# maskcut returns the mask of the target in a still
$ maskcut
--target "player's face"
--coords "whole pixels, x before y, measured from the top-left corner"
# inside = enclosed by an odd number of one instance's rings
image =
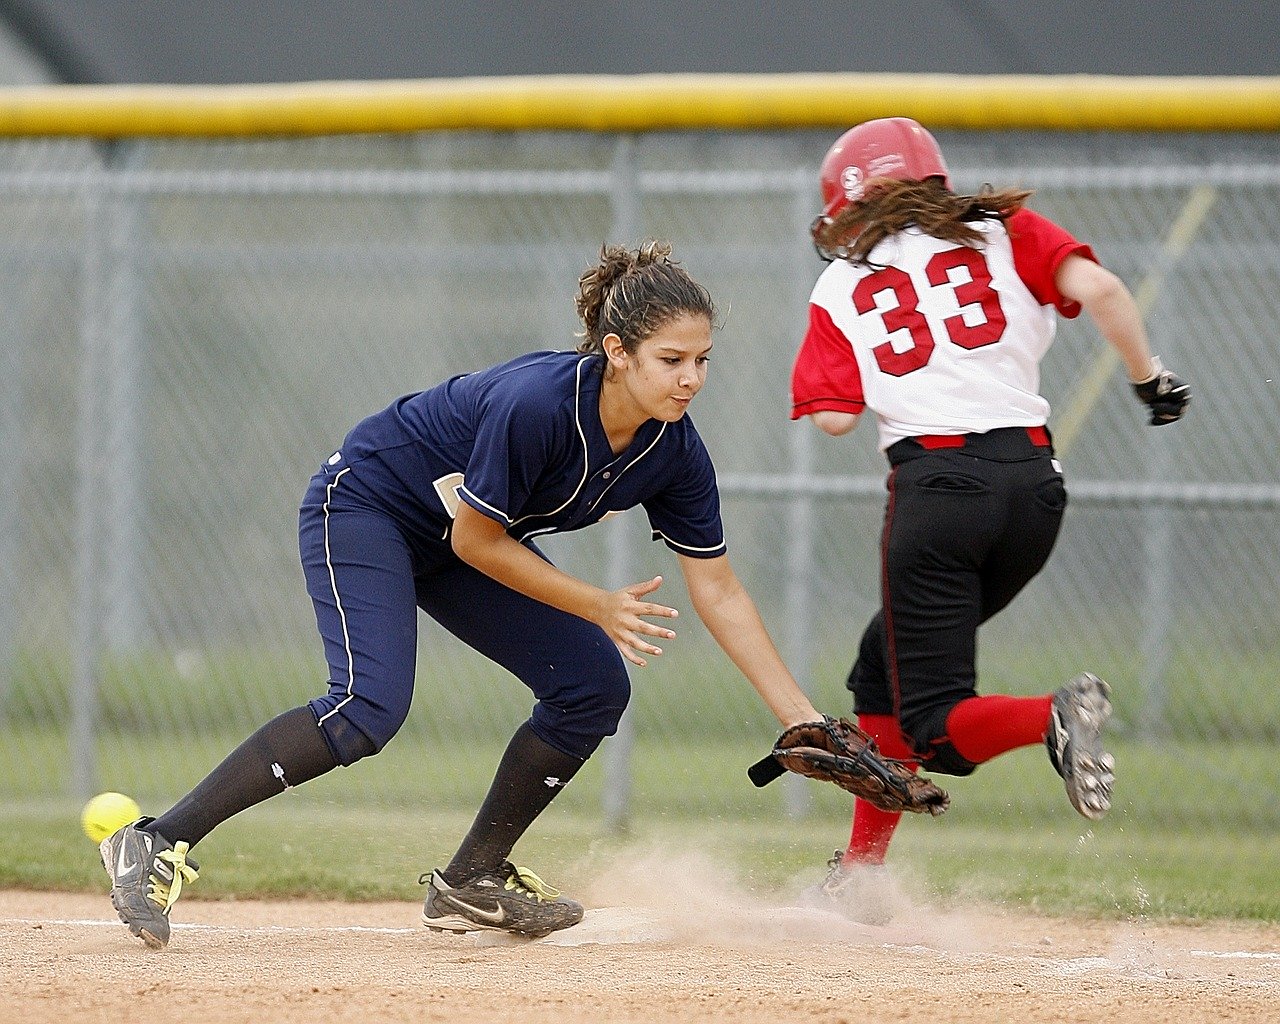
[[[632,401],[645,417],[667,422],[675,422],[681,418],[705,382],[710,351],[712,347],[710,323],[704,316],[685,314],[670,321],[640,343],[633,354],[629,354],[620,377]]]

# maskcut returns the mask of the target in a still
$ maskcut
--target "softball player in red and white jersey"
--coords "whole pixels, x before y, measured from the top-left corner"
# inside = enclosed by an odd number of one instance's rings
[[[1126,287],[1065,229],[1024,207],[1029,191],[985,189],[976,196],[956,195],[938,144],[924,128],[906,117],[868,121],[846,132],[829,151],[820,170],[824,207],[811,230],[820,253],[831,262],[812,291],[808,330],[793,366],[793,419],[808,416],[829,435],[847,434],[867,409],[876,417],[880,445],[891,466],[882,539],[882,606],[866,629],[848,682],[860,726],[876,738],[883,753],[957,776],[1010,749],[1043,742],[1075,808],[1090,819],[1109,810],[1114,761],[1102,748],[1101,729],[1110,712],[1107,683],[1085,672],[1052,694],[1030,697],[976,695],[976,629],[1014,597],[1047,562],[1068,500],[1047,425],[1050,407],[1039,391],[1039,364],[1054,338],[1057,314],[1073,318],[1085,309],[1124,361],[1136,392],[1157,425],[1179,419],[1189,399],[1189,387],[1152,357],[1138,309]],[[841,901],[858,887],[858,865],[881,865],[900,816],[856,800],[850,844],[835,859],[820,892]]]

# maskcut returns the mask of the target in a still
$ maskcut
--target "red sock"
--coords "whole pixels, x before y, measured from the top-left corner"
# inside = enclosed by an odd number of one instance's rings
[[[963,700],[952,709],[946,721],[947,736],[961,756],[974,763],[982,763],[1009,750],[1042,742],[1049,724],[1052,695],[1027,697],[992,695],[974,697]]]
[[[880,864],[884,862],[889,844],[902,816],[900,812],[885,811],[862,799],[855,799],[851,835],[848,847],[842,857],[842,864],[859,863]],[[893,715],[858,715],[858,725],[875,739],[883,755],[909,762],[912,772],[919,767],[913,758],[913,753],[901,733],[899,722]]]

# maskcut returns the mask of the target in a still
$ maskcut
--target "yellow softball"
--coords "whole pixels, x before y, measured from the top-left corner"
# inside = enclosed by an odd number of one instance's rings
[[[124,826],[142,817],[140,806],[131,798],[118,792],[105,792],[94,797],[84,806],[81,817],[81,821],[84,832],[93,842],[99,843]]]

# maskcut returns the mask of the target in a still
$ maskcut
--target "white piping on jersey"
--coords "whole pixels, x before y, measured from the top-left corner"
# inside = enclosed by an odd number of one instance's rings
[[[643,458],[656,446],[664,434],[668,424],[664,422],[653,440],[648,446],[619,471],[586,511],[587,516],[595,510],[611,488],[618,482],[622,475]],[[582,481],[569,500],[554,512],[527,516],[516,522],[522,522],[526,519],[548,516],[560,511],[569,504],[581,489],[586,480],[586,471],[590,470],[587,464]],[[559,527],[551,526],[530,531],[519,538],[521,542],[536,536],[555,532]],[[584,464],[589,457],[585,437],[579,424],[579,433],[583,440],[584,448]],[[577,396],[575,396],[575,417],[578,418],[577,405]],[[579,363],[579,374],[582,364],[585,359]]]
[[[626,466],[615,474],[614,478],[606,487],[587,510],[588,514],[596,508],[608,492],[629,469],[637,463],[655,447],[665,432],[667,423],[663,422],[662,426],[652,442],[645,450],[638,455]]]
[[[514,525],[513,521],[501,510],[489,504],[469,490],[465,485],[460,486],[459,490],[464,491],[479,504],[500,516],[508,525]]]
[[[726,546],[723,539],[716,545],[708,547],[695,547],[682,544],[673,540],[667,536],[660,530],[654,529],[652,532],[655,539],[661,537],[664,542],[674,547],[693,552],[709,552],[718,550]]]
[[[580,400],[582,369],[586,362],[595,357],[588,355],[579,361],[576,368],[574,405],[575,409],[575,425],[582,443],[584,464],[582,477],[572,493],[561,506],[547,513],[533,514],[514,521],[502,511],[486,503],[467,488],[464,483],[460,488],[480,504],[501,516],[510,528],[530,518],[538,518],[556,515],[571,504],[586,483],[589,470],[589,452],[587,440],[581,425]]]
[[[342,628],[344,648],[347,656],[348,680],[346,697],[330,711],[318,719],[317,725],[321,724],[328,718],[335,714],[348,702],[353,698],[354,674],[353,654],[344,610],[339,594],[331,558],[329,538],[329,516],[332,493],[338,482],[351,468],[347,467],[338,473],[326,488],[326,500],[323,507],[324,515],[324,536],[325,558],[335,602]]]
[[[558,526],[551,526],[533,530],[521,535],[517,540],[521,543],[533,537],[556,532]]]
[[[501,517],[511,528],[533,518],[546,518],[556,515],[572,504],[587,482],[590,470],[589,444],[581,423],[581,388],[583,368],[595,356],[585,355],[576,366],[574,403],[575,425],[582,445],[583,455],[583,474],[573,491],[561,506],[546,513],[535,513],[513,520],[504,512],[481,499],[466,487],[465,482],[459,488],[480,505]],[[609,491],[628,470],[652,451],[664,435],[668,424],[664,422],[652,442],[615,475],[611,481],[587,510],[587,514],[593,512]],[[521,535],[519,540],[523,541],[536,536],[555,532],[559,527],[554,525],[532,530]],[[687,550],[715,550],[715,548],[700,549],[686,547]]]

